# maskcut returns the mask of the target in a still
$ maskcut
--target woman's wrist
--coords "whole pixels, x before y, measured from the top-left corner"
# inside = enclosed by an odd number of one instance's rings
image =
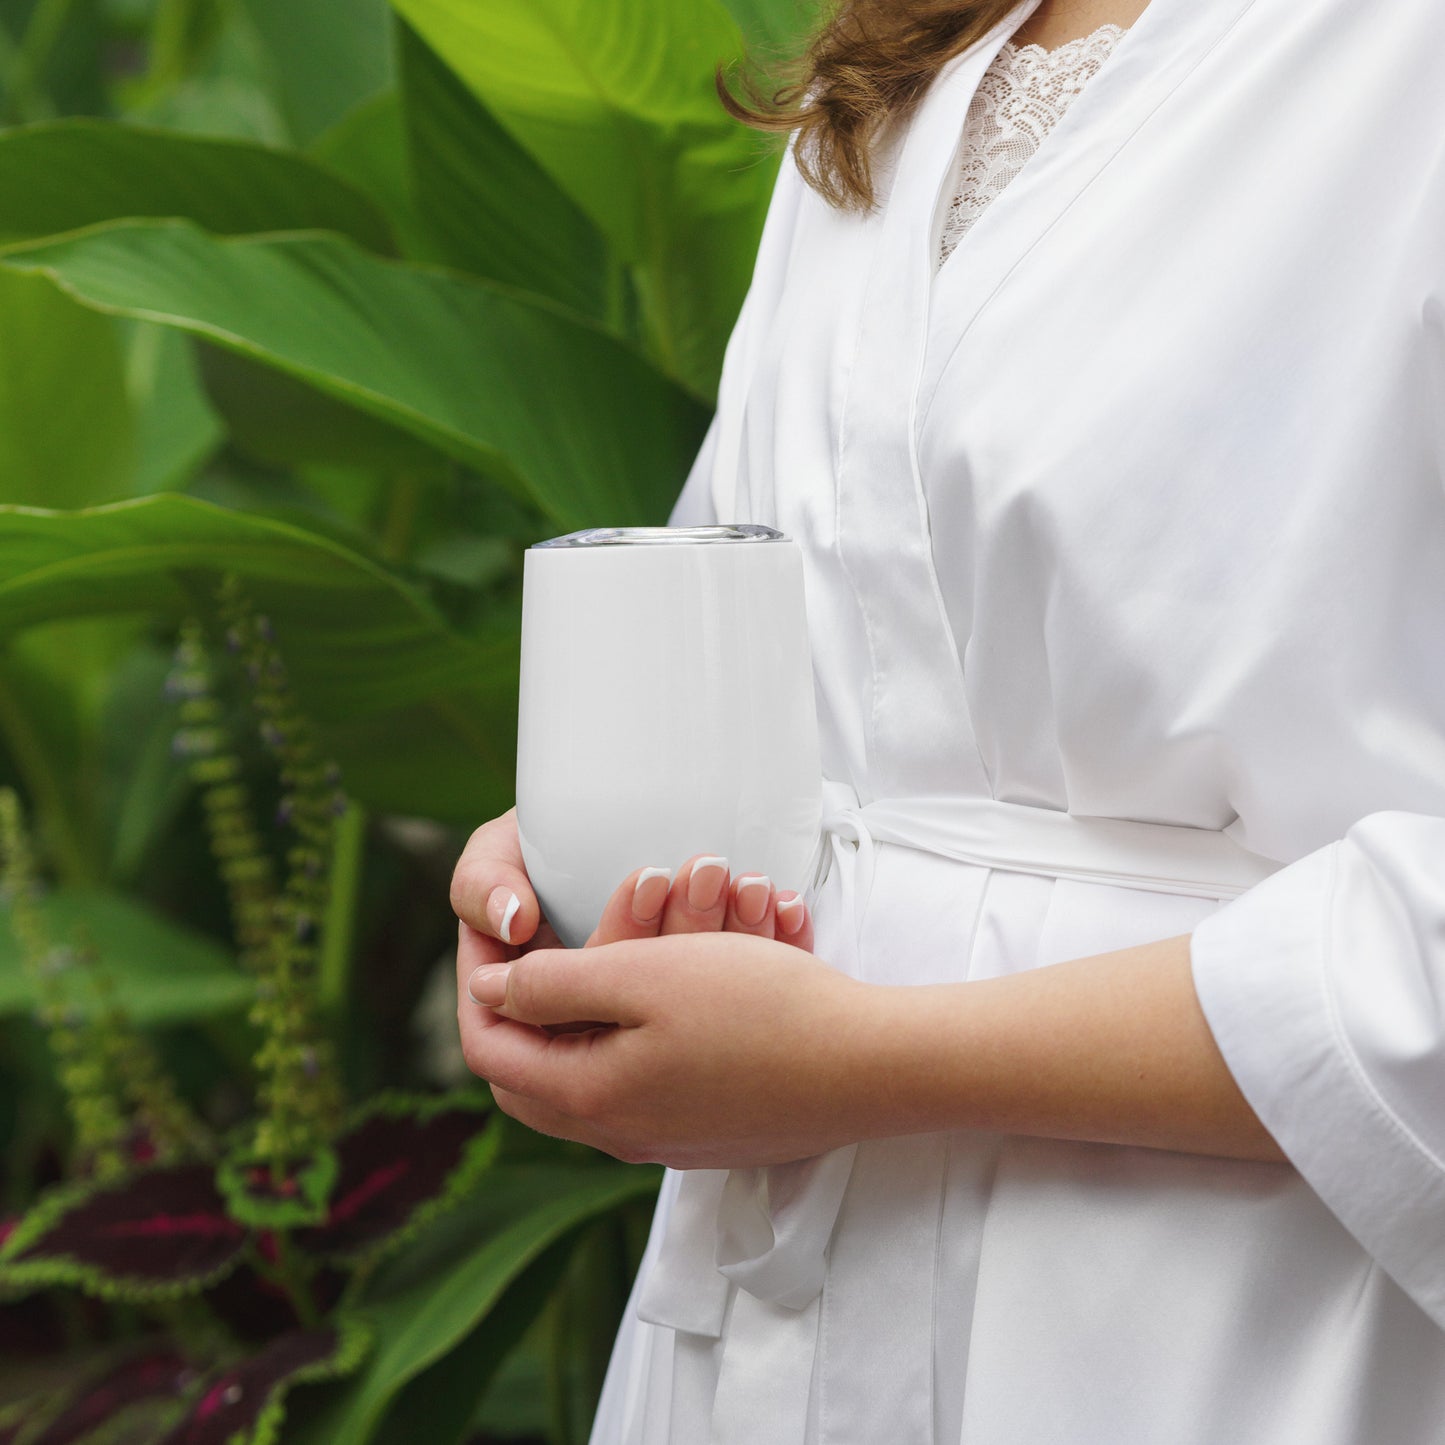
[[[962,1129],[1141,1146],[1256,1160],[1279,1160],[1284,1157],[1243,1098],[1218,1051],[1192,988],[1188,935],[998,978],[949,985],[867,986],[871,1024],[862,1053],[868,1076],[859,1112],[862,1137]]]

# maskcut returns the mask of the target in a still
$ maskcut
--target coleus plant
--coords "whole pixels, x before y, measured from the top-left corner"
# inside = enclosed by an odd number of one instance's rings
[[[293,696],[272,628],[228,577],[204,618],[184,625],[168,687],[181,715],[175,740],[202,798],[212,850],[227,891],[240,959],[254,976],[256,1112],[241,1128],[219,1136],[183,1100],[149,1040],[126,1018],[91,940],[61,943],[50,936],[27,834],[15,794],[0,790],[0,897],[37,988],[40,1014],[73,1124],[66,1176],[0,1229],[0,1301],[54,1289],[80,1291],[124,1318],[116,1345],[0,1415],[0,1445],[62,1445],[127,1440],[179,1445],[266,1445],[281,1435],[287,1393],[298,1384],[342,1377],[359,1366],[373,1342],[354,1302],[375,1266],[473,1188],[495,1154],[496,1134],[481,1095],[414,1096],[387,1092],[348,1109],[318,1003],[317,974],[335,823],[347,806],[338,772],[323,756]],[[221,690],[227,673],[241,685],[279,778],[284,858],[272,858],[257,823]]]

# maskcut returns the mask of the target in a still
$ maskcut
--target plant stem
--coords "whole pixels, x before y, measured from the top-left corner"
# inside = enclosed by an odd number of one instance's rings
[[[62,881],[69,886],[87,886],[97,881],[98,870],[71,816],[60,781],[51,765],[38,734],[9,686],[0,686],[0,727],[39,815],[43,834],[48,840]]]
[[[388,561],[397,562],[406,560],[411,551],[423,480],[416,472],[408,471],[398,474],[391,489],[382,528],[381,543],[382,554]]]
[[[322,1324],[322,1317],[297,1266],[295,1255],[291,1247],[288,1232],[278,1229],[274,1235],[277,1246],[278,1269],[273,1276],[286,1292],[303,1327],[307,1329],[316,1329]]]
[[[75,0],[38,0],[24,35],[9,65],[6,81],[8,119],[22,121],[48,118],[55,108],[38,82],[75,4]]]
[[[346,810],[336,822],[326,913],[323,923],[318,971],[318,1002],[323,1018],[338,1019],[344,1012],[349,985],[356,912],[363,874],[366,818],[364,809],[354,800],[348,800]]]

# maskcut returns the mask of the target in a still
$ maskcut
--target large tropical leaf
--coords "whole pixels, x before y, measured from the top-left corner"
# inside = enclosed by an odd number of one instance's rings
[[[81,306],[39,276],[0,272],[0,502],[68,508],[127,496],[134,462],[134,424],[126,389],[122,354],[115,323]]]
[[[246,8],[267,49],[288,123],[296,141],[304,146],[359,101],[382,90],[390,81],[390,17],[386,0],[245,0]]]
[[[825,7],[821,0],[722,0],[742,30],[754,57],[764,63],[782,58],[790,58],[799,52],[805,39],[817,22]]]
[[[156,7],[146,48],[150,62],[145,72],[117,85],[117,98],[128,117],[191,134],[237,138],[284,146],[291,140],[270,58],[241,0],[150,0]]]
[[[393,249],[387,221],[367,197],[317,162],[300,155],[244,141],[200,138],[168,131],[90,119],[72,119],[0,132],[0,244],[51,235],[118,218],[185,216],[206,230],[224,235],[318,228],[340,232],[377,251]]]
[[[378,809],[470,823],[508,807],[514,789],[516,638],[512,631],[486,643],[456,635],[416,592],[380,566],[332,540],[288,524],[232,512],[183,496],[163,496],[70,514],[0,507],[0,640],[19,629],[56,618],[134,613],[175,618],[204,605],[213,580],[224,571],[239,574],[258,608],[270,618],[301,702],[321,730],[323,745],[341,762],[349,790]]]
[[[592,219],[624,260],[637,265],[654,343],[667,368],[703,396],[713,393],[724,345],[747,285],[774,170],[752,135],[726,117],[714,91],[714,69],[740,55],[743,38],[719,0],[631,0],[623,5],[577,0],[393,0],[395,7]]]
[[[326,1410],[310,1420],[297,1435],[297,1445],[359,1445],[370,1439],[390,1401],[411,1381],[467,1339],[514,1281],[559,1241],[599,1215],[655,1189],[658,1176],[655,1170],[605,1166],[580,1168],[518,1164],[495,1166],[475,1200],[446,1218],[412,1249],[380,1270],[361,1301],[359,1314],[373,1326],[378,1346],[361,1371],[340,1388]]]
[[[546,295],[600,320],[607,316],[608,246],[592,222],[455,75],[408,26],[399,26],[402,93],[416,205],[447,260],[473,273]]]
[[[126,355],[128,388],[136,419],[137,455],[131,492],[142,495],[164,490],[182,490],[223,439],[225,431],[201,384],[189,338],[173,329],[140,323],[131,326]]]
[[[428,228],[424,226],[416,212],[401,99],[394,87],[369,98],[351,109],[310,145],[308,153],[369,197],[384,212],[400,242],[403,254],[414,260],[440,262],[446,258]]]
[[[133,1022],[145,1026],[171,1023],[243,1009],[253,998],[254,985],[220,946],[120,894],[97,889],[77,890],[61,889],[43,899],[40,905],[49,936],[57,946],[69,946],[81,937],[94,949],[115,986],[115,998]],[[29,1011],[39,1002],[36,988],[21,959],[19,945],[0,910],[0,1015]],[[64,974],[58,976],[69,1006],[84,1011],[98,1002],[77,966],[73,988]]]
[[[377,258],[338,238],[315,236],[219,240],[182,221],[152,221],[98,228],[7,253],[2,265],[48,275],[81,301],[102,310],[176,326],[295,376],[329,395],[402,428],[508,484],[566,527],[656,522],[664,518],[691,461],[706,421],[706,411],[625,344],[558,308],[487,282]]]

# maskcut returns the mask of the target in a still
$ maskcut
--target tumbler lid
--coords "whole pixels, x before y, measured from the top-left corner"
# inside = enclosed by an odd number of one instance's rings
[[[737,542],[772,542],[788,540],[784,533],[769,527],[752,523],[685,527],[639,527],[597,528],[579,531],[532,544],[534,548],[564,548],[632,545],[707,544]]]

